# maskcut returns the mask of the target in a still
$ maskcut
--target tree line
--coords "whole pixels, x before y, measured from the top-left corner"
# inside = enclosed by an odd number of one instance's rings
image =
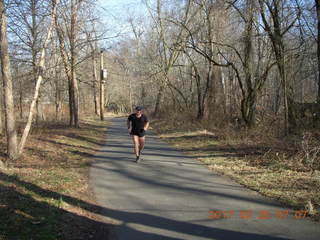
[[[113,87],[119,90],[113,96],[123,108],[128,108],[137,101],[146,106],[157,116],[169,109],[180,113],[197,112],[193,116],[198,119],[214,120],[221,117],[226,122],[236,117],[248,128],[254,128],[264,115],[281,122],[281,128],[286,136],[302,122],[301,115],[307,115],[311,111],[310,124],[319,126],[320,109],[319,46],[319,0],[232,0],[228,1],[218,0],[189,0],[181,1],[159,0],[154,1],[144,0],[148,15],[129,14],[128,23],[133,33],[121,41],[112,53],[117,60],[113,67],[117,71],[123,73],[121,77],[113,78]],[[132,93],[136,94],[132,101]]]

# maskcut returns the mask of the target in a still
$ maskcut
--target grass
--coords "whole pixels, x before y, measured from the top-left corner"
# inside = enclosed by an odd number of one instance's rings
[[[70,239],[94,239],[101,229],[107,233],[109,226],[101,221],[99,217],[100,209],[93,198],[88,186],[89,168],[95,154],[105,142],[105,137],[107,122],[102,122],[97,119],[87,119],[81,122],[81,128],[77,129],[68,127],[61,123],[52,123],[40,124],[37,128],[33,128],[31,136],[29,136],[25,151],[21,158],[13,162],[9,162],[9,168],[0,170],[0,240],[19,239],[47,240]],[[5,140],[3,137],[0,144],[0,160],[5,161]]]
[[[229,176],[237,182],[264,195],[275,199],[285,204],[300,210],[304,209],[308,210],[310,216],[315,220],[320,221],[320,159],[318,157],[311,168],[304,159],[304,155],[299,149],[298,145],[291,140],[285,139],[286,140],[259,136],[252,136],[248,133],[244,134],[240,132],[232,132],[228,135],[225,129],[218,129],[211,131],[203,130],[200,125],[195,126],[190,123],[168,125],[166,120],[156,119],[152,124],[162,138],[179,149],[205,163],[210,169],[223,175]]]

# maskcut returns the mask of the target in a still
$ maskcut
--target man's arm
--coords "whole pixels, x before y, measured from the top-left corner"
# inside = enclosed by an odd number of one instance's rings
[[[146,122],[144,126],[144,129],[145,131],[148,130],[149,126],[149,122]]]
[[[128,118],[127,121],[127,127],[130,131],[131,126],[130,122],[131,122]]]

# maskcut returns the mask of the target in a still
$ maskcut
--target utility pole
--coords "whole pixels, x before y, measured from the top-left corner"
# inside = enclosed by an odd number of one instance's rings
[[[101,49],[100,54],[100,120],[104,120],[104,111],[103,113],[104,107],[104,88],[105,80],[107,77],[107,72],[105,68],[104,70],[104,64],[103,59],[104,53],[104,49]]]

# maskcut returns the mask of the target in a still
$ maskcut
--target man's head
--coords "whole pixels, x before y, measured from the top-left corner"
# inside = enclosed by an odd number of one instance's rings
[[[142,111],[142,107],[140,106],[136,106],[135,110],[137,111],[135,112],[141,112]]]

